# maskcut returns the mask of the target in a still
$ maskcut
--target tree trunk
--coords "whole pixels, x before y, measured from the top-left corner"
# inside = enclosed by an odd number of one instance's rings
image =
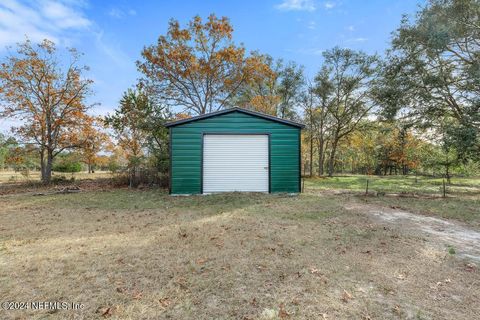
[[[447,182],[450,186],[451,182],[450,170],[450,164],[448,163],[447,162],[445,166],[446,170],[446,176]]]
[[[332,147],[329,159],[328,166],[328,176],[331,177],[333,176],[334,170],[334,166],[336,150],[338,141],[337,138],[333,138],[335,139],[332,142]]]
[[[40,155],[40,161],[41,175],[41,179],[42,183],[44,181],[46,165],[45,162],[45,149],[43,148],[41,148]]]
[[[446,174],[447,182],[450,186],[451,183],[450,174],[450,164],[449,160],[448,153],[446,153],[446,159],[445,164]]]
[[[309,172],[309,177],[311,178],[313,175],[313,133],[311,133],[310,138],[310,155]]]
[[[44,173],[42,176],[42,182],[45,184],[47,184],[51,182],[52,171],[53,163],[53,151],[47,149],[47,161],[45,167]]]
[[[322,135],[319,139],[319,143],[318,148],[319,157],[318,172],[319,176],[323,176],[324,174],[324,162],[325,158],[324,149],[324,140]]]

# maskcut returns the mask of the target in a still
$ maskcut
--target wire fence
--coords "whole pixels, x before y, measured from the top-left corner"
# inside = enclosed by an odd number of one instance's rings
[[[406,196],[409,195],[413,196],[418,195],[424,195],[426,194],[432,196],[436,194],[434,193],[425,193],[412,191],[408,192],[404,191],[403,190],[398,192],[386,191],[372,191],[371,186],[372,188],[372,183],[370,179],[366,179],[365,186],[365,196],[369,196],[371,195],[375,196],[382,195],[402,195]],[[439,194],[442,198],[446,198],[448,193],[447,189],[447,185],[445,179],[442,179],[442,183],[439,189],[438,196]]]
[[[366,196],[389,196],[412,197],[425,197],[446,198],[456,196],[467,196],[471,195],[476,196],[480,196],[480,178],[476,177],[457,177],[450,179],[439,177],[415,176],[374,176],[346,175],[344,176],[304,178],[301,183],[301,188],[302,192],[319,190],[332,191],[338,193],[354,193]]]

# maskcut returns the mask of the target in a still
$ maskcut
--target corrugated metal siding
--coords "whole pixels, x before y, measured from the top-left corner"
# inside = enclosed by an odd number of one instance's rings
[[[243,191],[254,192],[269,192],[269,173],[268,169],[269,163],[269,139],[268,135],[229,135],[205,134],[203,140],[203,193]]]
[[[172,136],[172,144],[171,148],[172,156],[172,178],[171,193],[176,194],[196,194],[201,193],[201,173],[202,139],[203,133],[270,133],[270,184],[271,192],[299,192],[299,141],[300,129],[295,127],[238,112],[230,113],[179,125],[171,128]]]

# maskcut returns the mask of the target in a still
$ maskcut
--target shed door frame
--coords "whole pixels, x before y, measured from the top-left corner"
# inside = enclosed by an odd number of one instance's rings
[[[271,134],[267,132],[240,132],[242,133],[234,132],[202,132],[201,150],[200,177],[200,194],[204,194],[203,189],[203,178],[204,174],[203,170],[204,164],[204,139],[205,135],[263,135],[267,136],[268,142],[268,193],[271,193]]]

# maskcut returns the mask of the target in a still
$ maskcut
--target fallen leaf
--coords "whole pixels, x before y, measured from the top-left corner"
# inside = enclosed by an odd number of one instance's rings
[[[466,266],[466,271],[470,272],[474,272],[475,271],[477,267],[476,264],[472,263],[467,263]]]
[[[113,309],[110,307],[101,307],[96,311],[98,312],[104,317],[108,317],[112,315],[113,313]]]
[[[143,293],[137,290],[134,290],[132,294],[132,298],[136,300],[137,300],[141,299],[143,294],[141,294]]]
[[[159,299],[160,309],[161,307],[164,311],[169,305],[171,305],[172,302],[169,298],[165,297],[167,298],[163,298]]]
[[[187,283],[187,282],[186,278],[182,277],[178,277],[174,282],[182,289],[186,289],[188,288]]]
[[[341,300],[346,303],[347,302],[353,298],[353,297],[348,291],[344,290],[342,296]]]
[[[279,307],[279,317],[282,319],[288,318],[290,314],[286,311],[283,303],[281,303]]]

